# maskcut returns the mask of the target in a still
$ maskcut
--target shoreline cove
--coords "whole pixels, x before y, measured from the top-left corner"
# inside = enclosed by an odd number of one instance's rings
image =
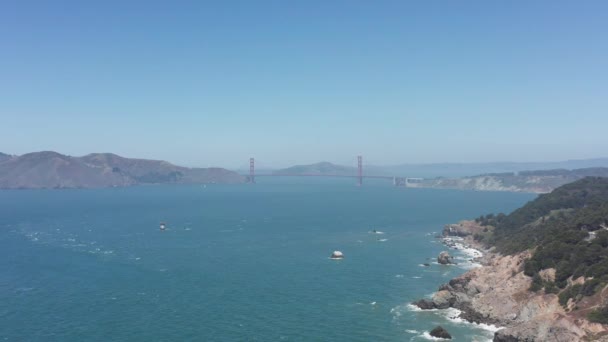
[[[533,279],[523,274],[524,263],[532,254],[528,251],[513,255],[502,255],[483,246],[472,237],[486,228],[473,221],[462,221],[457,224],[446,225],[441,235],[436,237],[451,251],[456,251],[461,256],[455,256],[452,260],[460,261],[464,259],[466,263],[453,265],[465,269],[464,273],[439,286],[438,290],[432,294],[431,299],[423,298],[407,305],[410,311],[442,313],[449,320],[456,323],[470,324],[476,327],[493,333],[492,342],[542,341],[586,341],[590,339],[596,341],[608,341],[605,335],[607,328],[599,323],[592,323],[583,318],[571,315],[559,304],[558,295],[528,291]]]
[[[464,237],[447,235],[437,235],[434,233],[436,239],[432,243],[439,242],[447,248],[451,255],[453,262],[442,266],[449,267],[455,267],[464,271],[456,277],[460,277],[473,269],[479,268],[484,266],[484,259],[489,252],[484,250],[482,246]],[[409,303],[405,305],[406,311],[421,313],[432,313],[445,319],[453,324],[468,326],[473,329],[474,341],[493,341],[489,334],[493,334],[500,330],[505,329],[505,327],[490,323],[470,321],[460,316],[465,312],[455,307],[425,309],[421,308],[414,303]],[[411,340],[448,341],[448,339],[430,336],[429,331],[422,331],[410,329],[405,332],[416,335]],[[423,299],[432,301],[437,291],[424,296]],[[436,261],[430,263],[436,265],[442,265]],[[397,308],[393,308],[390,312],[394,313]],[[422,267],[428,267],[427,265],[419,264]],[[474,330],[481,330],[477,332]]]

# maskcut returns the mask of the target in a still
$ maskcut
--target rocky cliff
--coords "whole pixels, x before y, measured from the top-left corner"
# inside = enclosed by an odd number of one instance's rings
[[[599,303],[605,302],[608,297],[608,292],[605,288],[594,297],[587,300],[587,304],[580,303],[575,313],[560,305],[558,295],[544,291],[534,292],[530,290],[532,278],[524,274],[524,262],[531,257],[532,251],[527,251],[511,255],[500,255],[491,248],[484,250],[484,256],[478,260],[482,266],[469,271],[441,286],[429,301],[425,299],[412,303],[423,309],[445,309],[451,307],[461,310],[460,317],[471,322],[491,324],[504,328],[495,333],[494,342],[543,341],[608,341],[608,326],[590,322],[580,313],[591,309]],[[464,221],[458,224],[447,225],[442,233],[444,237],[457,236],[464,239],[464,244],[473,248],[484,249],[474,238],[475,234],[480,234],[487,228],[473,221]],[[555,270],[547,270],[543,275],[549,278],[555,274]]]

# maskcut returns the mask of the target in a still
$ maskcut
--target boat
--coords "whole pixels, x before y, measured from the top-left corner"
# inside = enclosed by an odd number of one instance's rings
[[[161,222],[160,225],[160,230],[163,231],[166,229],[166,224],[165,222]]]
[[[344,257],[343,253],[340,251],[335,251],[331,254],[330,259],[343,259]]]

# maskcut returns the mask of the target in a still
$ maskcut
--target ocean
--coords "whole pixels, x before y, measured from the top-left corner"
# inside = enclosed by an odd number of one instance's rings
[[[466,255],[459,255],[460,265],[444,266],[433,263],[444,247],[435,237],[446,224],[492,212],[510,212],[536,196],[531,194],[394,188],[387,181],[375,180],[356,188],[352,179],[259,178],[257,184],[237,185],[168,185],[99,189],[0,191],[0,340],[17,341],[427,341],[429,330],[440,324],[458,341],[488,341],[494,333],[489,329],[449,318],[455,313],[448,310],[420,312],[407,305],[414,300],[430,295],[443,283],[472,267]],[[328,259],[334,249],[344,252],[344,260]],[[159,231],[160,221],[166,222],[167,230]]]

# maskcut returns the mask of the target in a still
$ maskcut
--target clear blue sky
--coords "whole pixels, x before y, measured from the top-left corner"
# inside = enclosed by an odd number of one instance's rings
[[[434,162],[543,161],[608,156],[608,1],[240,1],[0,1],[0,151],[15,154],[51,149],[74,156],[94,152],[114,152],[125,156],[162,159],[189,166],[243,167],[253,155],[266,167],[321,161],[352,162],[357,154],[363,154],[367,163],[382,164]]]

